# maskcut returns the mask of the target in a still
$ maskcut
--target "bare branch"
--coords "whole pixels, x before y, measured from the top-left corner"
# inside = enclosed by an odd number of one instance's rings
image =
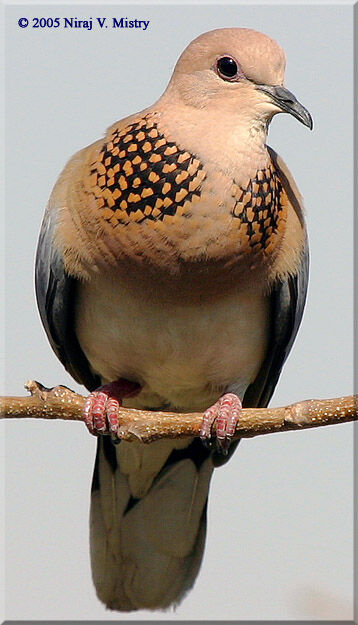
[[[358,420],[358,395],[330,399],[302,401],[285,407],[273,408],[247,408],[243,410],[234,438],[246,438],[269,433],[303,429]],[[34,381],[29,381],[25,385],[32,395],[28,397],[1,397],[0,418],[44,418],[49,419],[82,420],[82,409],[85,398],[62,385],[49,389]],[[140,440],[146,443],[162,438],[181,438],[198,436],[202,419],[202,413],[187,413],[155,412],[125,408],[120,408],[120,427],[117,435],[126,441]]]

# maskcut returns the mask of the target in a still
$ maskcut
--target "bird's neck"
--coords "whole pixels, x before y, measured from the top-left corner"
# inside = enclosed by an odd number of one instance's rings
[[[270,159],[266,146],[267,132],[267,125],[262,119],[252,119],[252,115],[242,109],[233,117],[228,111],[208,108],[198,109],[183,105],[174,113],[170,107],[165,106],[159,101],[156,115],[158,128],[168,139],[172,138],[178,146],[190,152],[208,164],[212,163],[218,169],[218,154],[221,154],[219,166],[226,176],[230,177],[239,184],[245,183],[248,177],[255,178],[256,172],[268,166]]]

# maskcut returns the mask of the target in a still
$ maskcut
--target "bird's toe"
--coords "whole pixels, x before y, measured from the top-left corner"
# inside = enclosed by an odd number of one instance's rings
[[[122,404],[122,398],[137,394],[140,389],[140,385],[124,380],[119,380],[100,387],[91,393],[85,401],[83,412],[83,419],[87,427],[91,434],[96,435],[110,434],[114,440],[117,440],[117,434],[119,427],[119,409]]]
[[[242,404],[240,398],[233,393],[226,393],[212,406],[204,412],[202,426],[200,432],[200,437],[204,444],[210,447],[214,447],[223,454],[226,454],[233,438],[242,408]],[[215,436],[213,436],[212,427],[215,422],[216,428]]]

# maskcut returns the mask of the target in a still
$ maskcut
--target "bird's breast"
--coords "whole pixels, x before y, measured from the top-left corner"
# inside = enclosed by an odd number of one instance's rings
[[[278,250],[283,235],[286,218],[286,208],[279,178],[268,156],[266,164],[243,180],[239,168],[237,180],[234,172],[228,172],[166,136],[154,114],[148,114],[134,119],[123,127],[114,126],[101,146],[97,146],[88,162],[89,174],[85,180],[86,224],[82,213],[78,219],[79,228],[92,226],[97,235],[98,247],[90,250],[89,256],[101,263],[100,255],[115,262],[144,264],[171,274],[181,272],[188,268],[191,273],[205,274],[211,267],[218,266],[223,277],[226,270],[246,273],[256,267],[264,267]]]

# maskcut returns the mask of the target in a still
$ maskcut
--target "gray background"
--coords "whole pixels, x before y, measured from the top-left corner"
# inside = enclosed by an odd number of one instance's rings
[[[7,131],[6,174],[6,394],[23,394],[23,382],[31,376],[50,386],[61,382],[80,391],[51,352],[36,312],[33,287],[33,258],[44,207],[61,168],[73,152],[98,138],[113,121],[150,105],[164,90],[176,60],[184,47],[198,34],[217,27],[237,26],[254,27],[277,39],[287,53],[286,84],[311,111],[316,124],[313,134],[289,116],[280,115],[273,122],[268,142],[285,158],[305,198],[311,247],[311,277],[308,302],[301,329],[271,404],[282,405],[306,398],[337,396],[352,393],[352,114],[352,6],[236,6],[44,6],[8,7],[6,15]],[[175,612],[119,614],[106,611],[97,599],[91,581],[88,548],[89,491],[96,443],[81,424],[23,420],[1,424],[6,436],[6,619],[204,619],[352,619],[352,589],[353,461],[351,424],[295,433],[277,434],[243,442],[231,462],[214,474],[209,504],[207,546],[197,584]],[[150,20],[148,31],[19,29],[17,18],[30,17],[124,17]]]

